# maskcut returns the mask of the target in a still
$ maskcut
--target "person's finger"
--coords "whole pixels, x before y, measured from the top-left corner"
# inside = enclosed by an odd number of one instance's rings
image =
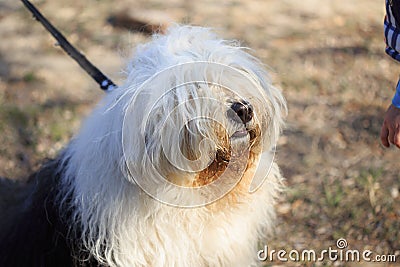
[[[388,139],[388,137],[389,133],[388,128],[385,122],[382,125],[380,137],[382,145],[386,147],[389,147],[390,145]]]
[[[399,149],[400,147],[400,129],[398,126],[395,130],[394,138],[394,142],[393,142]]]
[[[394,138],[395,132],[392,126],[390,124],[388,127],[388,140],[390,144],[394,144]]]

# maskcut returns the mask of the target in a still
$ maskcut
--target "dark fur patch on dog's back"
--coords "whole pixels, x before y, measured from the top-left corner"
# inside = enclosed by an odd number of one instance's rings
[[[73,261],[71,255],[71,240],[67,241],[67,227],[60,218],[60,211],[56,202],[58,186],[60,178],[59,170],[59,160],[53,160],[45,164],[43,168],[29,178],[28,182],[23,184],[2,178],[0,184],[0,266],[73,266]]]

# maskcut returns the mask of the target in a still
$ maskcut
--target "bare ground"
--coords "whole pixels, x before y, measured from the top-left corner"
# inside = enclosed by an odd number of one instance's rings
[[[135,45],[148,39],[147,35],[113,27],[106,22],[109,16],[124,10],[150,18],[213,27],[224,37],[238,39],[271,68],[271,74],[274,84],[282,89],[288,103],[289,111],[286,128],[280,141],[277,158],[285,177],[288,188],[278,207],[279,222],[275,236],[267,245],[273,249],[314,249],[318,251],[335,246],[337,238],[345,238],[352,249],[370,249],[376,254],[400,254],[400,165],[398,161],[400,153],[397,149],[383,149],[379,142],[379,131],[384,112],[389,104],[400,70],[399,65],[384,54],[382,23],[384,12],[383,1],[370,0],[356,1],[328,0],[278,1],[274,0],[170,1],[121,0],[116,3],[110,0],[66,1],[33,1],[92,61],[115,80],[120,81],[125,57]],[[22,178],[37,168],[45,157],[54,157],[77,130],[82,119],[103,94],[78,66],[54,45],[55,41],[32,18],[19,1],[0,0],[0,139],[0,176]],[[267,267],[277,264],[291,266],[346,266],[351,264],[326,261],[322,263],[298,262],[284,263],[276,261],[267,263]]]

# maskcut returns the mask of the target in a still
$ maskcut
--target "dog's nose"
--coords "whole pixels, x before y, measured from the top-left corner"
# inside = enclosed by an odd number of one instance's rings
[[[246,101],[242,101],[244,102],[234,102],[231,106],[231,108],[236,114],[244,124],[252,120],[253,116],[253,108],[251,104]]]

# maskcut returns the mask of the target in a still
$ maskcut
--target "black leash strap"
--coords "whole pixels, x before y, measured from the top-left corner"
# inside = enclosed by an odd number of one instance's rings
[[[53,36],[58,42],[62,49],[80,65],[100,86],[102,90],[108,91],[113,89],[116,85],[108,78],[96,67],[82,54],[72,45],[69,42],[44,16],[38,11],[34,5],[27,0],[21,0],[26,7],[33,15]]]

